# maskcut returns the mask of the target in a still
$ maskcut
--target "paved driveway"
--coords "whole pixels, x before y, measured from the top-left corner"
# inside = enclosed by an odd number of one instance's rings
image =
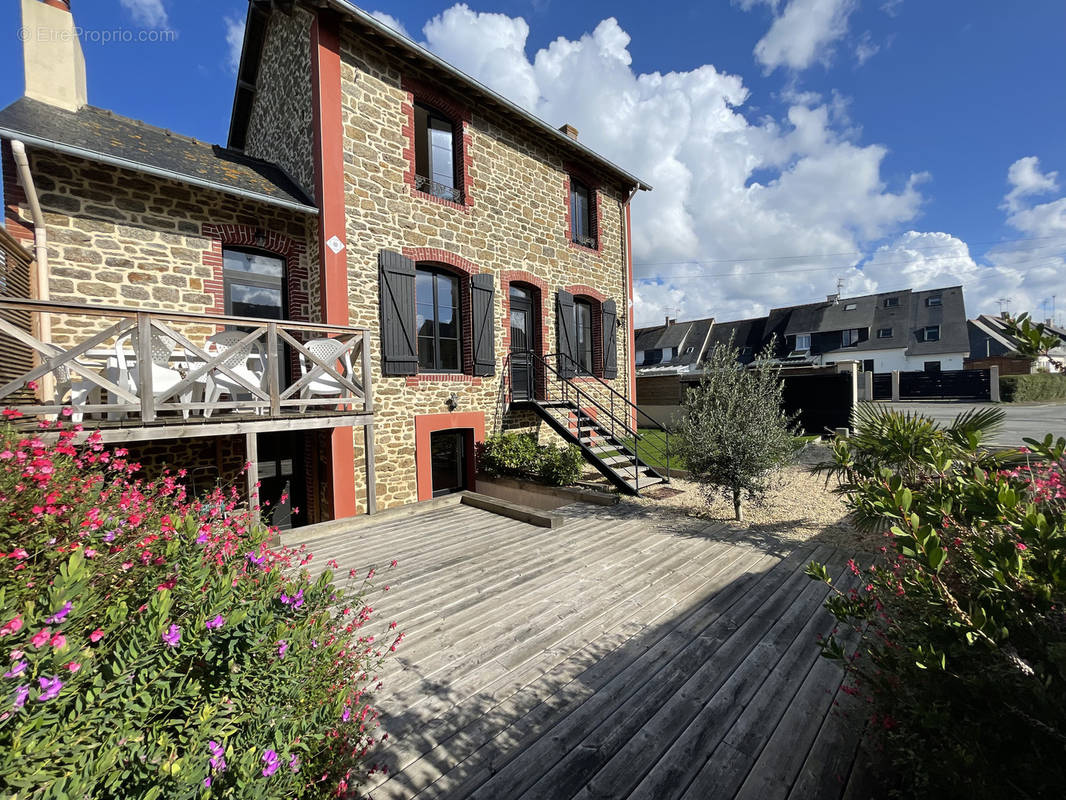
[[[1066,436],[1066,403],[1050,403],[1029,405],[1002,404],[998,406],[1007,414],[1006,424],[995,439],[996,443],[1010,446],[1021,445],[1025,438],[1043,439],[1048,432],[1060,436]],[[933,418],[940,422],[949,423],[958,415],[972,408],[988,408],[988,403],[906,401],[886,404],[894,408],[916,412]]]
[[[841,715],[865,713],[840,688],[840,668],[819,656],[815,638],[834,626],[822,605],[827,589],[802,575],[810,559],[827,559],[846,590],[852,578],[833,549],[810,540],[784,555],[734,543],[720,524],[677,522],[665,528],[653,512],[624,505],[609,508],[574,505],[561,511],[567,522],[555,530],[538,528],[461,505],[370,525],[309,543],[317,563],[331,557],[360,570],[398,558],[399,567],[388,571],[391,591],[371,598],[376,617],[398,620],[407,637],[382,677],[386,688],[378,703],[391,744],[377,756],[388,769],[362,786],[362,799],[431,798],[633,800],[802,800],[870,797],[870,775],[858,757],[858,729]]]

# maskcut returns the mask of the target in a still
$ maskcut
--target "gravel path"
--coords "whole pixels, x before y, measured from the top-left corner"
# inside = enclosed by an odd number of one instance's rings
[[[857,553],[872,553],[885,543],[883,534],[860,532],[849,522],[847,509],[843,497],[832,492],[832,483],[826,486],[826,476],[813,471],[813,466],[829,459],[829,451],[825,446],[811,445],[804,450],[796,464],[783,470],[775,481],[776,485],[759,504],[744,502],[745,522],[735,522],[731,499],[718,494],[708,499],[694,481],[674,477],[668,488],[680,492],[661,499],[646,496],[622,498],[622,503],[630,504],[635,512],[657,510],[667,525],[671,518],[684,517],[689,521],[704,520],[726,526],[721,536],[777,551],[788,550],[800,543],[815,541]]]

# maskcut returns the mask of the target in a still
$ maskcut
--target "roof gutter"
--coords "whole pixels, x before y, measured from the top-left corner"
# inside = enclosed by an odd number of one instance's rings
[[[652,186],[614,164],[579,142],[504,97],[406,37],[384,24],[346,0],[327,0],[331,5],[352,16],[382,36],[411,51],[440,69],[469,84],[509,112],[522,118],[530,124],[540,129],[558,143],[579,151],[589,159],[625,178],[637,190],[652,191]]]
[[[317,215],[320,211],[315,207],[230,186],[139,163],[134,161],[52,141],[4,128],[0,128],[0,137],[23,142],[27,145],[154,176],[231,195],[304,213]]]

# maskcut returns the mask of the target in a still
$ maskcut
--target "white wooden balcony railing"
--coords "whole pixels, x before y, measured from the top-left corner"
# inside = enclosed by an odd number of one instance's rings
[[[328,427],[332,417],[366,416],[373,412],[369,331],[359,328],[298,322],[100,306],[74,306],[53,302],[0,297],[0,351],[21,354],[17,367],[0,370],[0,407],[17,409],[26,417],[59,415],[69,407],[75,420],[90,428],[121,428],[184,425],[230,425],[245,419],[254,429]],[[37,337],[44,314],[51,332],[48,343]]]

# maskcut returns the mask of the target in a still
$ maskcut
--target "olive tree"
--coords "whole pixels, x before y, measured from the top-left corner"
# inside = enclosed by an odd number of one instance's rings
[[[732,499],[737,520],[743,520],[743,500],[760,498],[769,487],[773,474],[794,459],[795,423],[782,409],[783,382],[777,366],[771,362],[773,342],[747,367],[739,363],[737,350],[731,338],[728,344],[718,346],[713,352],[699,384],[688,392],[684,400],[679,431],[680,448],[687,467],[708,498],[720,493]]]

